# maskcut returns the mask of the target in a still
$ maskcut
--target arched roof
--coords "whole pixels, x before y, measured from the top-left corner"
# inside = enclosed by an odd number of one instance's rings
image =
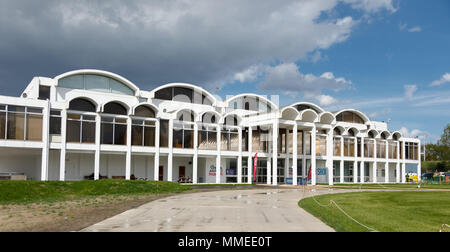
[[[281,111],[281,118],[287,120],[296,120],[298,118],[299,114],[299,113],[295,108],[289,107],[284,107]]]
[[[202,121],[202,117],[206,114],[210,113],[215,115],[216,117],[216,122],[219,122],[221,120],[222,116],[216,111],[212,110],[209,110],[199,113],[197,121]]]
[[[358,135],[360,131],[356,128],[355,127],[351,127],[346,130],[347,135],[350,135],[350,130],[352,130],[354,134],[354,136],[357,136]]]
[[[116,103],[121,105],[122,106],[126,109],[128,115],[129,115],[131,111],[129,110],[131,109],[129,105],[124,102],[123,102],[119,100],[111,100],[109,101],[108,101],[103,104],[102,104],[101,108],[101,112],[105,111],[104,110],[105,105],[112,103]]]
[[[100,108],[100,104],[97,103],[94,98],[92,98],[88,96],[74,96],[76,97],[71,97],[71,98],[66,100],[66,109],[69,109],[70,103],[74,100],[79,99],[83,99],[90,102],[96,107],[96,111],[98,112]]]
[[[57,76],[54,79],[58,82],[59,80],[69,76],[85,74],[91,74],[103,76],[111,78],[122,83],[126,86],[133,90],[136,96],[136,94],[139,90],[139,88],[133,83],[127,79],[117,74],[110,72],[102,70],[92,69],[79,69],[81,70],[76,70],[67,72]]]
[[[370,121],[369,117],[362,112],[358,110],[354,109],[345,109],[332,113],[336,116],[344,112],[352,112],[356,114],[361,117],[364,121],[364,123],[370,122]]]
[[[318,116],[318,115],[314,110],[310,109],[306,109],[306,110],[301,111],[299,116],[299,120],[307,122],[315,122],[317,120]]]
[[[150,108],[155,112],[155,117],[156,115],[159,111],[159,110],[154,104],[146,102],[142,102],[144,103],[140,103],[132,107],[132,109],[131,113],[134,114],[135,114],[136,107],[137,108],[141,106],[146,106]]]
[[[182,109],[178,109],[175,113],[176,118],[178,118],[178,115],[179,113],[184,111],[188,111],[192,113],[194,117],[194,122],[198,117],[198,113],[195,111],[191,109],[187,108],[180,108]]]
[[[325,124],[331,124],[335,122],[335,116],[330,112],[323,112],[319,114],[319,119],[320,123]]]
[[[380,138],[382,134],[385,134],[387,140],[390,136],[391,134],[389,131],[385,130],[381,132],[380,133]]]
[[[345,128],[341,126],[337,126],[333,128],[333,132],[336,128],[337,129],[340,131],[340,135],[343,135],[345,132]]]
[[[392,135],[393,137],[396,136],[398,141],[401,137],[402,139],[402,135],[401,132],[397,131],[393,131],[395,132],[392,132],[391,136]]]
[[[220,124],[223,124],[224,123],[226,118],[229,116],[235,116],[237,118],[237,122],[239,126],[240,125],[242,121],[242,117],[236,113],[232,112],[228,113],[227,113],[220,118]]]
[[[321,107],[313,103],[307,102],[297,102],[299,103],[295,103],[289,106],[295,108],[296,108],[296,106],[300,105],[304,105],[309,107],[315,111],[316,111],[317,114],[323,113],[324,111]]]
[[[217,100],[213,95],[203,88],[199,86],[193,84],[185,83],[169,83],[164,85],[163,85],[156,88],[151,91],[151,98],[154,98],[157,91],[167,88],[174,87],[181,87],[191,89],[195,91],[198,91],[202,93],[211,100],[213,104],[211,105],[215,105],[217,104]]]
[[[225,101],[225,104],[227,108],[231,102],[239,98],[249,96],[249,97],[253,97],[258,98],[266,103],[270,106],[272,110],[277,110],[278,108],[278,106],[274,104],[274,103],[263,96],[257,94],[249,93],[243,93],[245,94],[241,94],[231,97]]]
[[[373,132],[374,136],[374,138],[377,138],[380,133],[376,130],[374,129],[370,129],[367,133],[368,136],[369,132]]]

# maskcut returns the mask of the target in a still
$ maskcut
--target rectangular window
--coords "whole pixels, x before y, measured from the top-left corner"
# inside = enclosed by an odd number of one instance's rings
[[[90,144],[95,143],[95,116],[85,115],[68,114],[67,119],[67,137],[66,135],[67,142],[78,143],[88,143]]]
[[[15,106],[8,106],[8,118],[7,123],[8,127],[7,132],[7,139],[14,140],[25,140],[25,107]]]
[[[334,156],[341,156],[341,139],[340,137],[336,137],[333,139],[334,151]]]
[[[79,120],[72,120],[68,119],[67,122],[67,128],[66,132],[67,136],[66,135],[67,142],[76,143],[80,143],[81,137],[80,139],[81,121]]]
[[[303,153],[303,131],[298,131],[297,134],[297,149],[298,155],[302,155]]]
[[[49,134],[57,135],[61,135],[61,111],[55,110],[51,110],[50,115],[50,127]]]
[[[377,140],[377,158],[386,158],[386,146],[385,141],[381,141]]]
[[[0,106],[0,139],[5,139],[6,137],[6,112],[4,106],[2,109]]]
[[[39,85],[39,95],[38,99],[42,100],[46,100],[50,99],[50,88],[49,86],[45,86]]]
[[[167,120],[162,120],[161,118],[160,123],[160,146],[163,147],[168,147],[168,139],[169,125],[169,121]]]
[[[305,152],[306,150],[305,154],[307,155],[311,155],[311,134],[310,132],[306,132],[305,135]]]
[[[26,136],[26,140],[33,141],[41,141],[42,139],[42,124],[43,120],[42,119],[42,115],[36,114],[27,114],[27,119]]]
[[[327,152],[326,143],[326,136],[319,135],[317,136],[316,137],[316,155],[321,156],[326,156],[326,150]]]
[[[104,117],[102,117],[101,130],[101,142],[102,144],[125,145],[127,144],[127,120],[122,118]]]

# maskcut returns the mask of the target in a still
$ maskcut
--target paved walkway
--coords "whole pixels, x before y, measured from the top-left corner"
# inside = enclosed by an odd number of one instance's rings
[[[222,232],[243,232],[314,231],[335,231],[299,207],[297,202],[305,197],[327,193],[345,192],[350,190],[338,190],[318,189],[314,192],[306,191],[299,189],[276,189],[264,188],[252,190],[230,190],[182,194],[157,200],[127,211],[86,228],[81,231],[153,231],[208,232],[213,231]]]

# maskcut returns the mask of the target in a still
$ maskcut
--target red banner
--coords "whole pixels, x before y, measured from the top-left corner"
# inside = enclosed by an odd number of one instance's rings
[[[257,152],[254,157],[254,163],[253,167],[254,165],[253,176],[253,181],[257,181],[254,179],[256,178],[257,164]]]

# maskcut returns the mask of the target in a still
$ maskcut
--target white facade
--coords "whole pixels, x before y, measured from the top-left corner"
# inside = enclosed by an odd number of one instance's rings
[[[311,184],[356,183],[394,183],[405,182],[405,164],[417,164],[417,173],[420,180],[419,139],[403,138],[399,132],[389,132],[386,123],[372,121],[362,112],[351,109],[328,113],[315,104],[302,102],[279,108],[277,98],[270,99],[254,94],[242,94],[222,100],[197,86],[181,83],[166,84],[151,91],[143,91],[128,80],[116,74],[97,70],[77,70],[52,78],[35,77],[27,87],[20,98],[0,96],[0,173],[23,173],[28,179],[43,180],[71,180],[115,178],[175,181],[198,183],[252,183],[254,176],[257,183],[276,184],[297,184],[306,181]],[[254,174],[255,154],[257,167]]]

